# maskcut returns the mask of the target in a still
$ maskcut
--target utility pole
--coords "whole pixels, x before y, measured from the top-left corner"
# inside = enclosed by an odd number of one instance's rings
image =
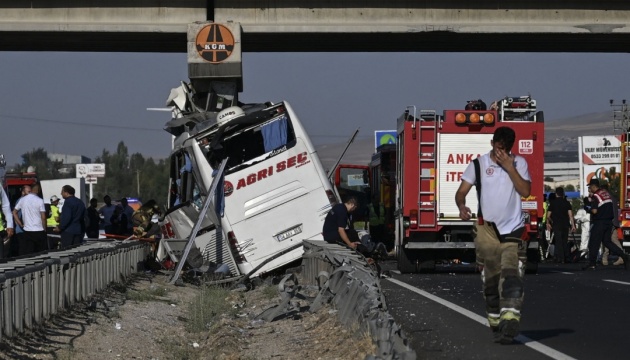
[[[137,198],[140,199],[140,170],[136,170],[137,176]]]
[[[630,202],[628,189],[630,177],[627,166],[630,155],[630,147],[628,146],[630,138],[630,113],[626,99],[622,99],[621,104],[615,104],[614,100],[610,98],[610,105],[613,111],[613,123],[614,131],[620,132],[622,134],[621,145],[621,175],[619,187],[619,198],[621,208],[625,210],[630,206]]]
[[[610,105],[613,111],[613,123],[614,131],[618,131],[622,132],[626,137],[630,129],[630,113],[626,99],[622,100],[621,104],[615,104],[614,99],[609,99]],[[627,137],[624,141],[628,141]]]

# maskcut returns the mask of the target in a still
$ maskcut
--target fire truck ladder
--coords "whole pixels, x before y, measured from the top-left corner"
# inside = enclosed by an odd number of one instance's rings
[[[418,227],[435,227],[437,220],[436,193],[436,158],[437,160],[436,148],[437,134],[440,123],[435,110],[419,110],[419,132],[420,136],[418,153],[419,163],[418,209],[419,215]],[[414,108],[414,118],[416,116]]]
[[[630,135],[629,131],[625,136],[625,140],[622,144],[621,148],[622,150],[622,154],[621,171],[623,175],[622,182],[622,188],[623,193],[620,194],[622,203],[620,204],[622,209],[626,209],[630,207],[630,148],[628,140],[628,136]]]
[[[630,206],[630,108],[625,99],[620,103],[622,104],[614,103],[614,100],[610,100],[610,105],[613,111],[613,130],[622,133],[621,160],[621,174],[622,172],[620,199],[623,211],[627,211]],[[627,221],[624,214],[624,222]]]
[[[499,117],[499,121],[526,122],[537,122],[537,115],[536,100],[532,99],[531,96],[522,96],[518,97],[506,97],[498,101],[497,101]]]

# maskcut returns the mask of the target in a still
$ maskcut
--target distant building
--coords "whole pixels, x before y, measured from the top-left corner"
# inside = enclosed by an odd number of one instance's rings
[[[544,179],[550,178],[554,181],[545,181],[544,184],[553,188],[560,187],[564,187],[568,185],[573,185],[577,190],[580,184],[580,175],[578,151],[547,151],[544,156]]]
[[[549,177],[556,181],[578,180],[580,175],[579,164],[578,162],[567,162],[549,163],[545,162],[544,167],[544,177],[547,178]]]
[[[574,151],[545,151],[544,156],[544,162],[547,163],[573,163],[571,162],[579,163],[578,151],[576,150]]]
[[[85,156],[81,155],[56,154],[55,154],[48,153],[48,157],[51,161],[55,161],[60,162],[64,165],[59,169],[60,174],[71,174],[76,169],[75,165],[85,163],[91,163],[91,159]]]
[[[85,156],[81,155],[56,154],[52,154],[50,153],[49,152],[48,157],[51,161],[60,161],[65,164],[74,164],[87,163],[91,163],[91,159]]]

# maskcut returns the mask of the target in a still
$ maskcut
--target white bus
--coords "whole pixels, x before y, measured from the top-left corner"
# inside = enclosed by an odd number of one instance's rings
[[[204,259],[220,264],[228,264],[232,275],[257,275],[282,266],[301,258],[303,251],[300,245],[303,239],[320,239],[325,216],[336,201],[330,183],[311,142],[296,114],[286,101],[276,104],[263,104],[246,107],[230,107],[218,113],[216,124],[198,132],[176,145],[171,156],[171,189],[169,197],[170,206],[163,227],[165,237],[187,238],[197,220],[215,171],[223,159],[229,158],[224,172],[223,199],[216,200],[217,211],[221,226],[215,229],[209,218],[205,219],[194,242]]]

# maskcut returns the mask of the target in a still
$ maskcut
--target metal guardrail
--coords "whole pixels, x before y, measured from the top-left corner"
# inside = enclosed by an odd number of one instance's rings
[[[64,250],[37,254],[32,257],[25,258],[3,259],[0,263],[0,336],[12,337],[47,320],[52,316],[78,302],[86,300],[93,294],[107,287],[110,283],[122,281],[127,276],[142,269],[143,262],[150,251],[150,246],[147,242],[133,241],[123,242],[95,242]]]
[[[308,285],[317,285],[320,290],[319,294],[313,302],[310,311],[316,311],[325,303],[332,302],[338,312],[339,320],[347,326],[357,325],[371,335],[374,342],[378,348],[378,354],[367,358],[374,359],[416,359],[416,353],[409,347],[400,327],[388,312],[384,296],[380,286],[378,273],[368,265],[365,259],[355,251],[341,246],[320,241],[304,240],[303,268],[302,275],[304,282]]]

